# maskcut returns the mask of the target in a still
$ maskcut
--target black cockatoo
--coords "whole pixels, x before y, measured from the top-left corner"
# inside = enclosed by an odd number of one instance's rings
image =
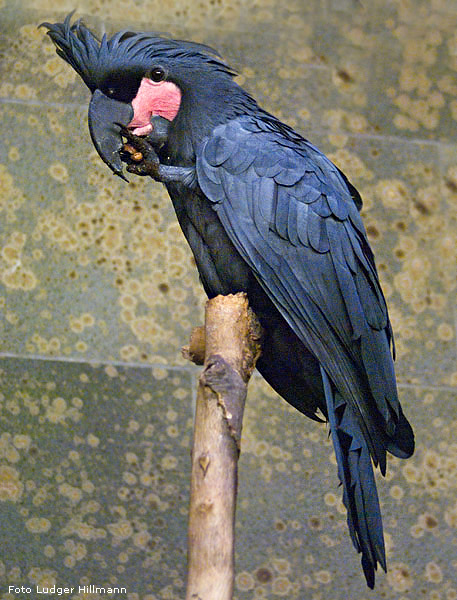
[[[79,21],[71,25],[69,14],[63,23],[43,24],[57,47],[57,53],[75,69],[92,92],[88,125],[98,154],[116,174],[123,176],[123,157],[131,173],[148,174],[166,185],[180,224],[193,253],[207,296],[245,291],[265,331],[263,353],[256,368],[284,399],[312,419],[318,420],[318,408],[328,421],[334,446],[350,534],[355,548],[362,553],[362,565],[368,585],[373,588],[377,563],[386,569],[382,524],[372,462],[385,474],[387,451],[404,459],[414,451],[414,435],[398,401],[391,348],[392,331],[373,256],[360,215],[362,199],[343,173],[302,136],[261,108],[234,80],[234,71],[208,46],[170,39],[151,33],[120,32],[99,40]],[[145,156],[141,164],[134,164],[123,156],[123,137]]]

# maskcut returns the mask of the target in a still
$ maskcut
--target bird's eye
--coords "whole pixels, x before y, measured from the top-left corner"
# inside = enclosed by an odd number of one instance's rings
[[[155,67],[150,71],[148,75],[151,80],[157,83],[164,80],[165,78],[165,72],[163,68],[161,67]]]

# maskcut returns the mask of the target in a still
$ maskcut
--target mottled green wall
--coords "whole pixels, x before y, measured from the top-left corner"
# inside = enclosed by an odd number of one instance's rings
[[[58,20],[74,7],[97,32],[128,27],[161,31],[215,45],[239,71],[239,80],[270,110],[277,114],[326,151],[360,189],[365,201],[364,216],[389,304],[397,342],[397,370],[402,401],[417,433],[417,452],[410,461],[390,460],[387,479],[379,482],[390,570],[379,576],[375,593],[366,589],[357,556],[349,541],[332,448],[325,428],[303,418],[279,400],[259,377],[253,380],[248,401],[241,462],[238,520],[236,599],[252,599],[457,599],[457,363],[456,359],[457,93],[457,0],[290,0],[285,3],[268,0],[113,0],[62,1],[48,0],[0,0],[0,338],[0,599],[50,597],[8,593],[8,586],[123,586],[128,593],[113,596],[130,600],[170,600],[184,597],[189,455],[196,370],[179,357],[192,325],[202,322],[203,297],[189,252],[174,219],[170,202],[158,183],[136,179],[128,185],[112,176],[92,149],[86,123],[88,93],[36,24]],[[73,593],[62,597],[75,599],[108,597]]]

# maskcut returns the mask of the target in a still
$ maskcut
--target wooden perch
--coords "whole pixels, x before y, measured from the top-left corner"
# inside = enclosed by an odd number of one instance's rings
[[[199,379],[194,430],[188,540],[188,576],[186,600],[232,600],[234,573],[234,534],[237,485],[237,465],[239,454],[243,414],[248,382],[260,354],[261,328],[255,316],[249,308],[246,295],[241,293],[235,295],[219,296],[207,302],[205,327],[193,334],[189,347],[183,350],[185,356],[200,364],[204,353],[204,368]]]

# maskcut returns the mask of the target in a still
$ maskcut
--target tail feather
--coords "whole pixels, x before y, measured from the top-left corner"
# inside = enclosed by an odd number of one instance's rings
[[[387,440],[387,450],[396,457],[403,458],[408,458],[413,454],[415,445],[414,434],[411,426],[404,415],[400,406],[399,409],[399,417],[395,429],[394,435]]]
[[[323,368],[322,373],[329,422],[337,461],[339,478],[343,486],[343,502],[347,510],[347,518],[349,530],[354,546],[358,552],[362,553],[361,561],[367,584],[370,588],[374,588],[375,578],[375,573],[378,563],[386,571],[386,563],[381,514],[369,449],[364,439],[359,423],[346,402],[336,391]]]

